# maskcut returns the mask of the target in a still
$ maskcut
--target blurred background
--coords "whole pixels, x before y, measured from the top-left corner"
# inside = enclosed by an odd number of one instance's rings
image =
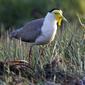
[[[56,77],[55,81],[57,82],[61,82],[61,85],[63,80],[64,79],[66,78],[71,80],[69,76],[69,78],[66,76],[70,75],[75,78],[76,76],[77,80],[79,75],[79,78],[83,78],[85,79],[85,0],[0,0],[0,61],[21,60],[19,59],[28,61],[29,57],[29,52],[30,44],[28,43],[29,44],[14,39],[14,40],[9,38],[9,34],[11,31],[16,29],[24,25],[25,23],[34,19],[41,18],[45,16],[47,12],[54,8],[60,9],[62,10],[64,14],[63,15],[65,16],[69,23],[64,22],[64,24],[62,24],[62,29],[63,27],[65,28],[62,32],[61,29],[56,30],[58,31],[56,35],[55,39],[50,46],[48,44],[46,47],[40,46],[35,46],[32,51],[32,56],[31,63],[29,62],[31,66],[32,69],[27,69],[28,75],[29,76],[35,79],[35,80],[40,83],[36,85],[47,85],[45,84],[40,84],[41,82],[42,78],[41,78],[43,74],[45,75],[44,78],[43,79],[46,79],[45,76],[49,74],[48,73],[51,75],[54,74]],[[51,62],[56,65],[53,67],[50,67],[48,66],[50,61],[53,57],[54,60]],[[7,73],[7,77],[6,81],[7,83],[10,79],[10,76],[11,72],[10,71],[9,77]],[[61,81],[59,72],[64,75],[65,75],[62,79]],[[27,74],[24,69],[24,76],[27,76]],[[47,65],[48,69],[43,67]],[[53,72],[52,69],[56,69]],[[64,85],[69,85],[69,84],[63,84]],[[50,74],[50,72],[51,70],[52,72],[51,74]],[[59,74],[59,78],[57,75],[58,74]],[[79,84],[75,84],[76,85],[81,85]],[[75,85],[74,84],[70,84],[71,85]],[[57,64],[57,67],[54,67],[56,66]],[[9,68],[8,66],[7,69]],[[14,84],[9,84],[12,85]],[[27,84],[22,84],[25,85]],[[84,29],[82,29],[83,27]],[[7,72],[9,72],[8,70]],[[56,74],[54,73],[58,73]],[[12,80],[11,82],[13,82]],[[29,85],[28,83],[27,85]],[[36,76],[37,75],[39,76]]]
[[[6,30],[13,27],[17,28],[18,27],[22,26],[24,23],[33,19],[44,17],[48,11],[54,8],[60,9],[63,10],[64,14],[69,21],[72,22],[75,20],[76,22],[76,13],[81,14],[79,15],[84,16],[85,14],[85,0],[36,0],[38,1],[34,0],[0,0],[0,26],[5,26],[5,28]],[[1,30],[3,30],[2,28]]]

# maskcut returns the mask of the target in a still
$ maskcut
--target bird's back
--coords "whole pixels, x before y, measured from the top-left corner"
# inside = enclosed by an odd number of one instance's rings
[[[11,33],[11,37],[18,39],[21,39],[22,41],[29,42],[35,42],[36,38],[41,34],[41,28],[43,24],[44,18],[39,19],[33,20],[32,21],[25,24],[22,28],[18,29]]]

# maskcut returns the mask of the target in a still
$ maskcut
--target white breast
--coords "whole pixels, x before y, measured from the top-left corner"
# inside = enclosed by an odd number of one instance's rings
[[[42,29],[42,33],[44,37],[45,35],[46,40],[51,40],[51,42],[54,38],[57,30],[57,23],[54,16],[52,15],[54,14],[48,13],[43,24]]]
[[[36,43],[44,44],[49,42],[53,41],[56,34],[57,28],[57,22],[53,14],[49,13],[48,13],[45,18],[43,25],[41,29],[42,33],[40,37],[38,37],[38,40],[37,38]]]

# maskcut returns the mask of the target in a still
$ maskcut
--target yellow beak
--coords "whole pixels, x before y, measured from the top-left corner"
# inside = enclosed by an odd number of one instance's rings
[[[67,22],[68,22],[67,19],[63,16],[62,15],[62,19]]]

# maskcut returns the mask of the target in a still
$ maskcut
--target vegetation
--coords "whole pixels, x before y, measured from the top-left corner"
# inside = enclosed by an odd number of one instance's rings
[[[0,61],[7,62],[5,61],[20,60],[27,60],[30,65],[32,69],[27,69],[28,72],[23,76],[19,75],[18,78],[19,80],[19,78],[23,80],[25,84],[23,85],[29,85],[27,84],[31,83],[33,84],[36,80],[36,85],[45,85],[43,84],[44,82],[42,81],[46,81],[50,80],[46,78],[46,76],[49,72],[48,73],[49,68],[47,70],[46,65],[48,68],[50,63],[55,63],[56,60],[55,72],[54,70],[52,71],[53,68],[49,69],[53,72],[54,75],[52,79],[51,80],[61,84],[64,83],[65,76],[66,76],[70,75],[71,79],[74,79],[75,77],[81,79],[84,77],[85,77],[85,24],[85,17],[84,19],[85,11],[85,0],[48,0],[39,0],[38,2],[35,0],[0,0],[0,42]],[[29,54],[30,44],[28,43],[23,42],[19,40],[11,39],[9,37],[9,33],[8,29],[11,29],[12,31],[12,28],[19,27],[24,24],[24,23],[33,19],[44,17],[47,12],[48,11],[53,8],[57,8],[62,9],[69,23],[67,23],[63,22],[61,28],[58,28],[57,34],[55,39],[51,44],[43,46],[34,46],[32,50],[32,53],[30,63],[29,60]],[[9,82],[11,82],[10,85],[12,85],[12,77],[15,75],[11,73],[8,66],[8,71],[7,69],[8,74],[4,75],[4,82],[5,82],[9,85]],[[61,74],[65,74],[63,78],[56,74],[54,73],[60,72]],[[29,76],[34,79],[33,81],[25,76],[28,73]],[[2,82],[0,79],[0,83]],[[31,76],[29,74],[30,72]],[[38,79],[37,77],[38,74]],[[62,84],[65,85],[67,84]]]
[[[75,19],[76,12],[77,13],[78,13],[82,15],[84,15],[85,13],[85,9],[84,11],[85,5],[84,6],[85,1],[83,0],[63,0],[65,1],[59,0],[38,0],[38,2],[34,0],[0,0],[0,23],[1,25],[4,24],[6,28],[7,29],[13,27],[18,27],[22,25],[26,22],[33,19],[37,18],[44,17],[44,16],[47,12],[48,11],[54,8],[62,9],[68,20],[69,19],[71,22],[74,18]]]
[[[61,73],[64,72],[70,75],[75,75],[72,77],[75,77],[76,76],[81,78],[84,77],[85,65],[85,57],[84,59],[85,53],[85,33],[84,35],[85,31],[81,29],[83,28],[82,27],[78,28],[77,25],[77,23],[74,23],[70,25],[70,23],[65,25],[65,28],[62,32],[59,27],[58,30],[55,41],[51,43],[51,44],[44,47],[40,46],[34,46],[32,52],[30,64],[31,66],[34,70],[32,71],[28,71],[32,72],[31,75],[37,81],[36,75],[33,75],[37,72],[35,71],[38,71],[38,73],[37,76],[39,74],[40,75],[44,74],[45,70],[46,69],[42,66],[45,66],[47,64],[51,64],[49,63],[55,60],[56,60],[57,64],[56,71],[61,72]],[[19,60],[27,60],[29,63],[29,44],[22,42],[18,40],[11,40],[8,35],[8,32],[6,35],[1,37],[0,42],[0,59],[4,61]],[[42,77],[39,78],[37,83],[40,85],[41,81],[43,83]],[[56,82],[59,83],[61,83],[58,78],[56,78]],[[39,73],[41,70],[42,74],[40,73]],[[5,40],[3,39],[5,36]],[[44,78],[45,80],[45,75]]]

